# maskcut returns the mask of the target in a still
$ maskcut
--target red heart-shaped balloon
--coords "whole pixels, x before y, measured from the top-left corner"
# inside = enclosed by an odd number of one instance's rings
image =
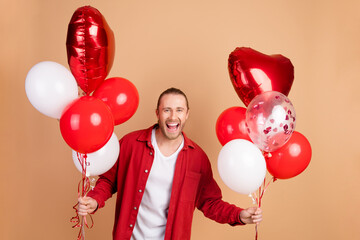
[[[90,6],[85,6],[77,9],[73,15],[68,26],[67,41],[66,40],[68,62],[71,70],[80,88],[87,94],[89,94],[93,91],[104,81],[112,66],[114,57],[114,35],[101,13],[96,9]]]
[[[242,48],[237,48],[229,55],[228,64],[228,68],[231,80],[235,90],[240,98],[247,107],[253,98],[261,93],[269,91],[277,91],[282,93],[287,96],[291,88],[294,78],[294,67],[289,59],[279,54],[273,55],[267,55],[246,47],[240,47]]]

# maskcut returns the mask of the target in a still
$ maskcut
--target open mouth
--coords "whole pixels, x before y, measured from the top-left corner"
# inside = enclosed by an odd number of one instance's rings
[[[169,132],[174,132],[178,131],[180,124],[181,123],[167,123],[166,125]]]

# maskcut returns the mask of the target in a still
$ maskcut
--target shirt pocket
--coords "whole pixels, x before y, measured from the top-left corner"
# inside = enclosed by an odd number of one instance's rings
[[[201,174],[199,173],[188,171],[185,174],[185,176],[182,188],[180,195],[180,201],[185,202],[195,202],[196,197],[198,189],[201,176]]]

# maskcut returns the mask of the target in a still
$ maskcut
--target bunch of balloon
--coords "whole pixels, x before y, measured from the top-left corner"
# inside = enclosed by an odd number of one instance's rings
[[[232,84],[236,92],[247,108],[241,107],[232,107],[222,112],[216,121],[216,133],[219,141],[223,146],[218,157],[218,169],[221,178],[228,187],[241,194],[248,194],[259,207],[261,207],[261,200],[270,183],[280,179],[285,179],[295,177],[305,170],[310,163],[311,155],[311,147],[309,141],[300,133],[295,131],[296,117],[294,106],[288,97],[294,78],[294,69],[290,60],[281,55],[266,55],[250,48],[241,47],[234,50],[230,55],[228,61],[228,68]],[[266,182],[266,168],[273,177],[271,181]],[[256,224],[256,239],[259,237]]]
[[[118,157],[120,149],[118,139],[114,132],[114,126],[121,124],[130,119],[135,113],[139,104],[139,95],[135,85],[125,78],[118,77],[106,78],[109,73],[113,63],[115,49],[114,40],[114,35],[103,16],[97,9],[90,6],[85,6],[77,9],[73,14],[68,27],[66,46],[68,62],[71,72],[65,67],[55,62],[49,61],[40,62],[31,68],[27,75],[25,82],[25,90],[30,103],[39,111],[45,115],[59,120],[62,137],[72,150],[72,156],[75,166],[83,174],[78,186],[78,196],[85,196],[92,186],[89,177],[102,174],[109,170],[115,163]],[[73,207],[77,215],[70,220],[76,224],[72,227],[80,227],[78,239],[85,239],[84,227],[92,228],[93,223],[89,226],[85,217],[81,219],[77,213],[77,204]]]

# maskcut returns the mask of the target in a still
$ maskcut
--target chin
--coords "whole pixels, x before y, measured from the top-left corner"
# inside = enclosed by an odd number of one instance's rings
[[[165,137],[170,140],[174,140],[178,138],[182,135],[182,131],[180,130],[176,132],[168,132],[167,129],[163,129],[163,131],[162,132]]]
[[[177,133],[170,133],[166,132],[166,134],[164,134],[166,138],[170,140],[174,140],[180,137],[181,135],[181,131]]]

